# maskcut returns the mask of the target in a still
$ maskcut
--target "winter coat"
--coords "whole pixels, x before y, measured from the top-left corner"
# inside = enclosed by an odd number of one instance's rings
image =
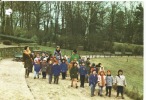
[[[41,70],[42,72],[46,72],[48,64],[47,62],[42,62],[41,65]]]
[[[23,53],[23,56],[24,68],[26,68],[30,69],[31,67],[32,65],[33,67],[32,59],[30,55],[28,54]]]
[[[97,73],[96,75],[91,74],[89,78],[89,87],[91,84],[95,87],[98,81]]]
[[[121,76],[116,76],[115,81],[115,82],[117,85],[118,86],[123,86],[127,85],[125,76],[123,75],[119,75]]]
[[[60,64],[61,72],[66,72],[68,70],[67,65],[66,63],[62,63]]]
[[[79,61],[79,57],[80,58],[78,54],[73,54],[70,59],[70,61],[73,61],[75,58],[78,62]]]
[[[79,71],[80,75],[86,75],[87,74],[87,70],[85,66],[80,66]]]
[[[73,66],[70,71],[70,74],[71,78],[77,78],[78,76],[78,67],[75,67]]]
[[[48,64],[46,72],[47,74],[52,75],[53,73],[52,68],[53,70],[53,64]]]
[[[102,81],[102,76],[100,75],[98,75],[98,82],[99,86],[105,86],[106,82],[105,78],[107,77],[104,75],[103,74],[103,79]]]
[[[109,75],[107,75],[106,78],[106,86],[112,86],[113,84],[113,76]]]
[[[34,71],[39,72],[41,68],[40,64],[35,64],[34,62]]]
[[[58,61],[59,60],[61,59],[61,51],[59,50],[55,50],[54,53],[54,55]]]
[[[61,71],[61,69],[59,65],[57,64],[55,64],[54,66],[53,64],[52,71],[54,75],[55,76],[59,76]]]

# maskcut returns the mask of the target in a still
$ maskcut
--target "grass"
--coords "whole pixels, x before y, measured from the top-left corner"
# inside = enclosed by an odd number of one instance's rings
[[[117,71],[120,69],[122,69],[124,73],[125,77],[126,75],[127,86],[128,87],[126,87],[128,91],[135,91],[137,94],[137,92],[141,95],[143,95],[143,69],[144,69],[143,66],[144,68],[143,61],[143,57],[135,57],[131,56],[129,57],[119,57],[103,58],[97,58],[91,59],[91,62],[93,62],[97,64],[100,62],[101,63],[102,63],[105,68],[105,70],[111,70],[113,76],[116,76],[117,75]],[[128,58],[128,63],[127,61]]]
[[[50,51],[53,55],[55,48],[53,47],[41,46],[37,46],[40,47],[40,50],[45,51]],[[63,49],[61,49],[62,55],[71,55],[73,50]],[[87,55],[90,54],[94,54],[94,52],[84,51],[78,51],[78,54],[82,55],[86,55],[85,54]]]

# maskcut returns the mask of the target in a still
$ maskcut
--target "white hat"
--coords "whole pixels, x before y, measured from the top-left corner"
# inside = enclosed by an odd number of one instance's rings
[[[47,58],[42,59],[46,61],[47,61]]]

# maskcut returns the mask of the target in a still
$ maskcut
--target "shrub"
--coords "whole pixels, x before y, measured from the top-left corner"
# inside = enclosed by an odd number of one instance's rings
[[[7,40],[4,40],[3,43],[5,45],[12,45],[11,41]]]
[[[143,47],[141,46],[134,46],[133,51],[134,54],[137,55],[143,55]]]

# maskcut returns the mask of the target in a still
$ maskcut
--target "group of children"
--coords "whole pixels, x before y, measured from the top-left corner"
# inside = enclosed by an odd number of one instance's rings
[[[114,78],[113,77],[111,74],[111,71],[109,70],[105,72],[104,67],[103,67],[100,62],[97,66],[93,63],[91,64],[89,60],[90,60],[88,57],[86,61],[81,60],[81,58],[79,62],[75,60],[74,60],[69,63],[66,58],[60,59],[60,64],[59,62],[56,58],[55,56],[49,57],[48,58],[42,55],[42,58],[38,53],[34,60],[34,79],[39,78],[39,75],[41,71],[42,73],[42,78],[45,79],[47,74],[48,76],[48,80],[51,85],[52,81],[52,76],[54,76],[54,83],[57,84],[58,84],[59,78],[60,73],[62,73],[62,79],[66,79],[67,73],[68,72],[69,72],[71,80],[71,87],[75,87],[78,88],[78,85],[77,85],[79,78],[78,80],[78,76],[80,76],[80,87],[84,88],[84,83],[87,82],[88,82],[90,87],[91,87],[91,97],[95,96],[94,91],[95,93],[95,87],[98,86],[98,94],[99,96],[103,96],[103,88],[106,87],[106,94],[104,95],[111,97],[111,92],[113,85],[116,85],[117,87],[117,96],[118,98],[120,92],[122,97],[124,100],[123,93],[123,89],[126,84],[125,76],[123,75],[123,71],[121,70],[118,71],[118,75]]]

